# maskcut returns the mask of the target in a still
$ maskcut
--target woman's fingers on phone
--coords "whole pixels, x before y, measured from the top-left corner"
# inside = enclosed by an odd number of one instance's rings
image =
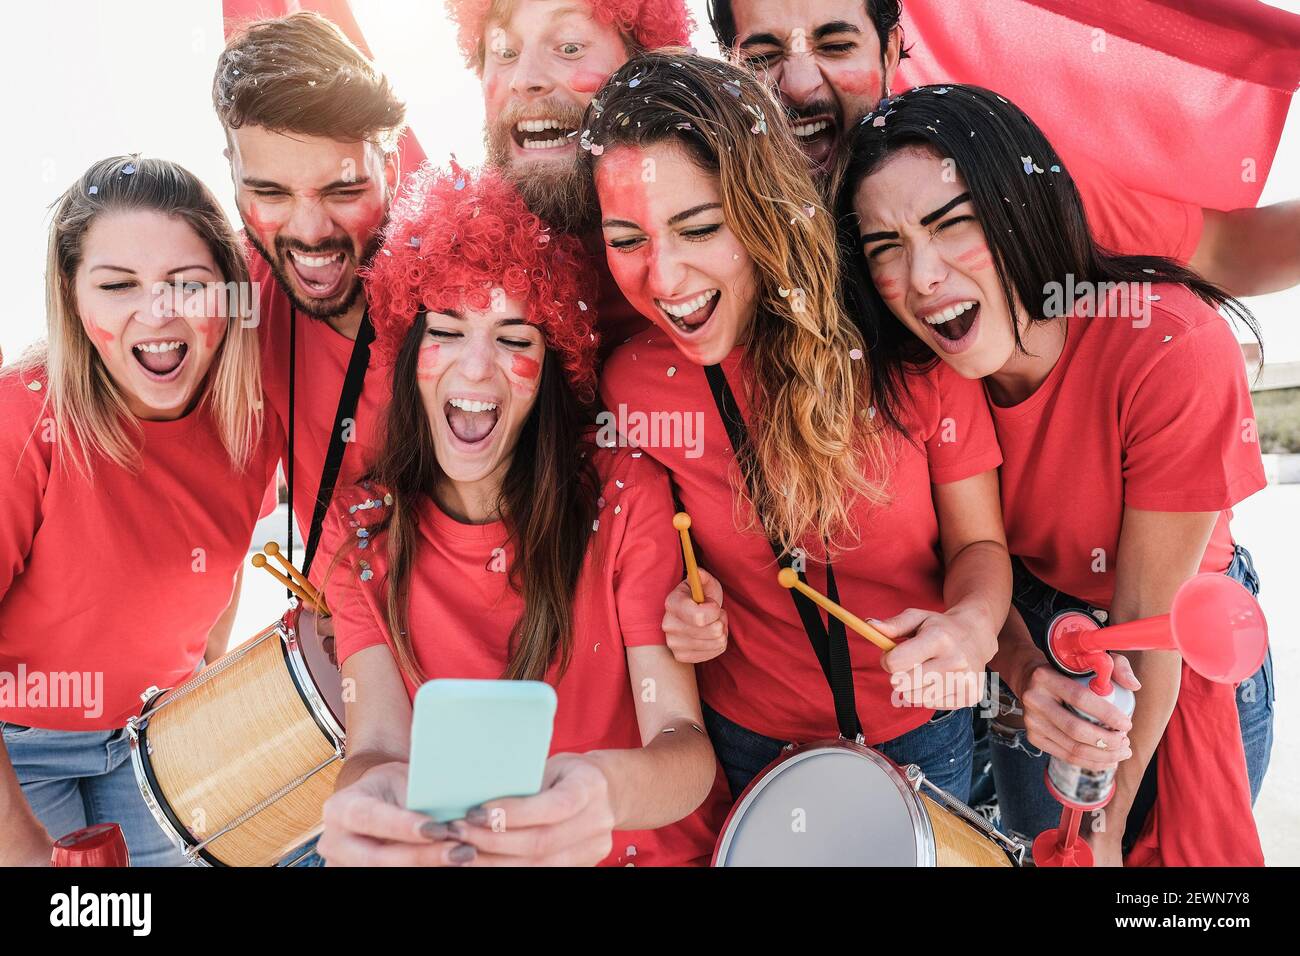
[[[338,792],[325,801],[323,815],[325,828],[357,835],[412,844],[428,844],[432,839],[445,838],[445,832],[440,833],[431,819],[423,814],[400,807],[364,791],[354,785]]]
[[[381,840],[354,834],[327,831],[318,843],[317,850],[329,866],[356,866],[431,867],[464,865],[475,857],[475,851],[457,842],[448,840],[421,845]]]
[[[498,830],[463,824],[453,824],[453,836],[478,850],[478,855],[472,865],[481,866],[503,865],[564,866],[594,865],[607,856],[612,845],[610,829],[578,817],[557,824]]]

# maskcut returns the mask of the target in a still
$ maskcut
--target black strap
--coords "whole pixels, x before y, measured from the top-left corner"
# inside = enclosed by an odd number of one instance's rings
[[[857,714],[851,663],[844,624],[836,618],[830,617],[828,629],[817,606],[800,592],[791,588],[790,593],[808,638],[832,693],[840,735],[852,740],[862,732]],[[704,369],[716,405],[738,462],[750,482],[751,499],[757,500],[757,492],[752,483],[756,475],[747,428],[721,366],[713,365]],[[838,604],[839,597],[832,565],[828,556],[826,562],[827,596]],[[775,557],[782,569],[792,567],[793,559],[777,542],[768,540]],[[798,572],[801,580],[807,580],[802,572]]]
[[[353,346],[338,402],[334,424],[314,504],[312,520],[308,533],[302,569],[304,575],[308,575],[318,548],[326,510],[333,496],[345,448],[343,433],[345,420],[354,418],[369,362],[371,344],[376,336],[367,309],[363,314]],[[291,317],[289,380],[289,459],[288,465],[289,505],[289,557],[292,562],[294,512],[293,507],[294,413],[294,399],[296,388],[296,310],[292,310]]]

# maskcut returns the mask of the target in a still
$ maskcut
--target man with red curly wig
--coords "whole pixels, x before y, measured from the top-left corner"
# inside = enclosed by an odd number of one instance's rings
[[[662,628],[664,598],[678,581],[679,559],[667,473],[649,457],[627,448],[598,448],[587,425],[596,379],[591,297],[596,279],[578,238],[545,227],[500,174],[425,168],[414,179],[394,210],[392,228],[365,281],[376,331],[376,358],[392,370],[388,421],[373,469],[334,500],[322,550],[343,675],[357,688],[348,705],[348,757],[326,809],[320,852],[331,865],[681,865],[707,862],[724,803],[690,665],[675,661]],[[558,699],[550,752],[539,794],[488,801],[459,820],[440,823],[404,807],[413,694],[428,678],[498,679],[550,682]]]
[[[485,133],[488,163],[503,172],[521,193],[532,212],[558,228],[583,236],[601,269],[600,324],[604,352],[650,324],[624,301],[603,266],[604,254],[598,230],[598,206],[588,180],[577,164],[582,117],[588,104],[607,78],[636,53],[664,46],[686,46],[693,24],[683,0],[447,0],[448,11],[458,26],[458,42],[465,59],[481,78],[486,118]]]

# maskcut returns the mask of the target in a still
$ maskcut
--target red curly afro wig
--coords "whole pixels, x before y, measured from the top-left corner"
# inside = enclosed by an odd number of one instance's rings
[[[666,46],[687,46],[694,24],[684,0],[585,0],[597,21],[613,26],[643,50],[651,50]],[[480,71],[484,61],[484,33],[488,17],[503,0],[445,0],[450,18],[458,25],[458,44],[469,66]]]
[[[496,171],[470,172],[453,162],[447,171],[427,163],[412,175],[392,211],[383,246],[362,274],[376,335],[373,350],[379,363],[393,365],[417,314],[425,310],[438,312],[466,307],[487,311],[495,288],[527,304],[524,319],[542,330],[548,349],[559,361],[579,400],[590,404],[595,398],[597,338],[594,329],[598,279],[587,252],[575,236],[553,232],[529,210],[513,186]]]

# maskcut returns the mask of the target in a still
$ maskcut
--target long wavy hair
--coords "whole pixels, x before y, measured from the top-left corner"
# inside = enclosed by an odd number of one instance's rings
[[[260,438],[263,418],[260,361],[257,333],[243,313],[244,302],[256,300],[242,291],[250,289],[244,251],[213,194],[191,173],[176,163],[137,155],[111,157],[95,163],[54,203],[46,266],[47,340],[25,355],[20,365],[28,369],[44,368],[48,378],[46,406],[60,436],[72,439],[57,442],[57,454],[90,478],[98,456],[127,469],[137,465],[141,430],[123,395],[86,332],[76,304],[75,281],[87,232],[100,216],[118,211],[150,210],[182,220],[193,229],[212,254],[225,287],[226,332],[206,376],[201,401],[208,409],[235,470],[245,468]]]
[[[621,146],[645,147],[668,142],[682,147],[704,174],[718,176],[725,220],[755,263],[757,303],[742,367],[749,406],[750,453],[739,457],[733,479],[738,502],[748,496],[755,513],[737,518],[742,527],[753,528],[761,516],[763,533],[788,551],[796,547],[818,549],[823,540],[832,552],[857,543],[860,531],[850,517],[857,502],[884,502],[890,469],[888,426],[897,425],[892,394],[872,374],[861,335],[838,299],[839,266],[834,225],[822,203],[782,108],[762,82],[740,67],[680,50],[668,49],[636,56],[613,75],[588,108],[583,131],[584,161],[593,175],[598,153]]]
[[[1185,285],[1205,303],[1244,323],[1259,341],[1259,324],[1247,308],[1227,293],[1176,261],[1156,256],[1117,254],[1103,247],[1091,232],[1080,193],[1063,160],[1037,125],[1009,100],[982,87],[950,84],[915,88],[884,102],[858,124],[849,139],[849,160],[836,204],[842,256],[847,264],[843,283],[848,306],[858,316],[878,362],[886,372],[905,363],[932,364],[940,359],[891,313],[871,279],[862,250],[854,198],[864,179],[900,150],[922,146],[954,161],[966,184],[992,256],[1013,325],[1016,347],[1023,351],[1017,302],[1023,305],[1030,323],[1050,320],[1040,305],[1050,288],[1066,286],[1068,276],[1081,288],[1166,282]]]

